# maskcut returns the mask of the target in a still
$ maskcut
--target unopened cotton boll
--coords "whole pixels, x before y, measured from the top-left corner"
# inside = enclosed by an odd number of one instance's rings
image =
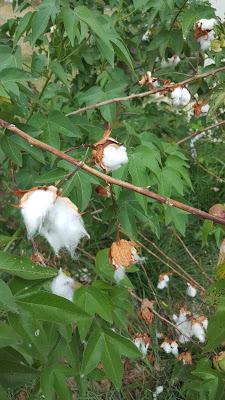
[[[51,186],[46,189],[48,190],[40,189],[34,190],[26,193],[21,199],[20,204],[21,211],[26,228],[27,229],[28,237],[32,237],[41,230],[44,221],[46,216],[56,200],[57,188],[53,186]]]
[[[194,298],[196,296],[197,292],[196,288],[191,285],[192,284],[187,283],[187,290],[186,292],[188,296]]]
[[[59,251],[64,248],[69,251],[73,258],[76,249],[80,241],[84,237],[90,238],[84,226],[83,220],[78,211],[76,206],[67,198],[63,197],[58,197],[54,204],[49,211],[48,214],[40,231],[40,234],[45,237],[54,250],[57,256]]]
[[[52,293],[65,298],[71,301],[73,300],[74,288],[74,283],[75,283],[74,279],[68,276],[60,269],[58,275],[52,280],[50,288],[51,288]]]
[[[104,148],[102,161],[104,165],[108,170],[108,171],[112,171],[116,170],[128,162],[128,158],[126,149],[124,146],[120,145],[109,144]]]
[[[125,268],[122,266],[121,266],[117,268],[116,269],[114,272],[114,279],[117,284],[121,282],[124,279],[126,275]]]

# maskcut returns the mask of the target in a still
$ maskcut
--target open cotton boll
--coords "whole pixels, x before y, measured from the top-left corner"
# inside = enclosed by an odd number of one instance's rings
[[[170,65],[177,66],[180,62],[181,61],[179,56],[175,54],[176,55],[174,55],[170,58],[168,58],[168,64]]]
[[[201,107],[201,111],[203,114],[207,114],[210,108],[209,104],[205,104]]]
[[[205,332],[203,326],[198,322],[194,322],[192,325],[192,335],[196,337],[201,343],[204,343],[205,341]]]
[[[148,349],[149,345],[149,343],[145,343],[145,341],[141,338],[137,338],[139,337],[135,338],[134,343],[140,352],[141,352],[144,358],[147,354]]]
[[[171,344],[167,341],[164,341],[161,345],[160,347],[168,354],[172,352]]]
[[[182,89],[180,104],[181,103],[182,106],[185,106],[190,102],[191,98],[190,92],[185,88]]]
[[[196,296],[197,292],[196,288],[191,285],[192,284],[187,283],[187,290],[186,292],[188,296],[193,298],[194,297]]]
[[[202,31],[207,31],[207,30],[211,31],[215,26],[217,23],[216,19],[214,18],[210,18],[212,19],[200,19],[196,24],[199,29],[200,27]]]
[[[205,318],[202,323],[203,327],[205,330],[206,331],[208,327],[208,320],[209,319]]]
[[[173,320],[174,320],[179,331],[181,333],[179,337],[179,342],[181,343],[185,343],[189,342],[192,335],[192,328],[191,321],[186,316],[190,314],[189,312],[184,310],[185,309],[181,309],[180,312],[179,317],[176,317],[178,316],[174,314],[173,316]]]
[[[169,280],[170,279],[168,275],[166,274],[160,274],[159,276],[159,280],[157,286],[158,289],[162,290],[168,286]]]
[[[52,293],[65,298],[71,301],[73,300],[74,288],[74,283],[75,283],[74,279],[68,276],[60,269],[58,275],[52,280],[50,288],[51,288]]]
[[[177,107],[180,106],[185,106],[190,102],[191,98],[190,92],[185,88],[178,87],[174,89],[171,94],[172,105]]]
[[[53,205],[56,199],[57,193],[57,188],[51,185],[47,190],[39,189],[32,191],[28,192],[21,198],[20,205],[22,216],[27,229],[28,237],[31,237],[41,230],[44,220],[49,211]]]
[[[170,345],[171,347],[171,352],[176,358],[179,354],[178,347],[178,343],[176,341],[172,341]]]
[[[157,386],[155,392],[153,392],[153,398],[156,399],[160,393],[161,394],[163,392],[164,388],[163,386]]]
[[[211,40],[209,39],[204,38],[206,37],[200,37],[198,40],[198,41],[200,45],[201,50],[207,50],[209,49],[211,45]]]
[[[64,248],[68,250],[73,258],[76,249],[81,239],[85,236],[89,238],[89,236],[84,226],[84,223],[78,211],[76,206],[67,198],[63,197],[58,197],[53,206],[50,210],[47,216],[41,229],[40,234],[45,237],[54,250],[57,256],[59,251]]]
[[[215,62],[212,58],[206,57],[204,61],[204,66],[203,64],[204,68],[205,68],[211,65],[215,65]]]
[[[104,165],[108,170],[108,171],[112,171],[116,170],[128,162],[128,158],[126,149],[124,146],[120,145],[120,146],[112,144],[109,144],[104,148],[102,161]]]
[[[125,277],[126,275],[125,268],[122,266],[121,266],[117,268],[116,269],[114,272],[114,279],[117,284],[122,281]]]

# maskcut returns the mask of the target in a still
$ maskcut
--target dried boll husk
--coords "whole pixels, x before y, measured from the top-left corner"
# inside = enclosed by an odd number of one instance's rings
[[[112,265],[116,268],[122,267],[127,268],[128,268],[137,261],[136,260],[137,251],[136,249],[137,245],[135,242],[122,239],[120,240],[112,243],[111,247],[109,251],[109,258]]]
[[[107,198],[111,196],[110,189],[110,187],[108,186],[104,187],[104,186],[103,186],[100,185],[96,186],[95,190],[96,192],[99,196]]]
[[[21,213],[27,230],[28,237],[31,238],[37,233],[39,233],[45,220],[46,216],[56,200],[57,196],[58,190],[55,186],[51,186],[47,187],[45,186],[43,187],[38,187],[32,188],[26,191],[18,190],[14,193],[18,196],[22,196],[19,203],[17,207],[21,209]]]
[[[177,359],[180,361],[183,361],[183,365],[191,365],[192,363],[192,356],[191,352],[187,351],[185,352],[180,353],[180,354]]]

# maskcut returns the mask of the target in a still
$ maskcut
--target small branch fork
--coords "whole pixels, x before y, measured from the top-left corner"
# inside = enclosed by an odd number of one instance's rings
[[[118,102],[120,102],[132,100],[137,98],[141,98],[157,93],[163,92],[170,91],[174,89],[178,86],[182,86],[197,80],[200,79],[205,78],[209,76],[213,76],[218,73],[221,72],[225,71],[225,66],[219,68],[200,74],[198,74],[181,82],[166,85],[162,87],[151,90],[145,92],[132,94],[128,96],[114,98],[90,105],[71,112],[67,114],[66,115],[66,116],[79,114],[87,111],[99,108],[103,106]]]
[[[169,198],[158,194],[143,187],[136,186],[130,183],[114,178],[103,173],[91,167],[79,160],[74,158],[55,148],[32,137],[14,125],[1,119],[0,120],[0,127],[7,129],[12,132],[26,141],[31,145],[54,154],[57,158],[63,159],[67,161],[74,166],[79,167],[86,172],[99,178],[109,184],[116,185],[148,197],[168,206],[177,208],[197,216],[202,219],[210,220],[217,224],[225,225],[225,219],[213,216],[206,212],[175,200]]]

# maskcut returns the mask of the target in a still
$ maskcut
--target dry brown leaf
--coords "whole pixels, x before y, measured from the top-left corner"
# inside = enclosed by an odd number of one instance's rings
[[[110,197],[110,190],[109,186],[103,187],[105,186],[97,185],[95,189],[99,196],[100,195],[102,197],[108,197],[106,198]]]

